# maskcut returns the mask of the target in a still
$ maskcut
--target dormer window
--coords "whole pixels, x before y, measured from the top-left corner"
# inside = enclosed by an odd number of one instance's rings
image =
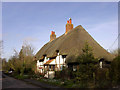
[[[46,54],[42,55],[45,57],[46,57]]]
[[[56,50],[57,54],[58,56],[59,54],[59,50]]]
[[[66,58],[67,55],[62,55],[63,60],[65,58]]]
[[[49,60],[50,60],[50,58],[46,58]]]
[[[39,61],[41,60],[37,60],[37,63],[41,62]]]

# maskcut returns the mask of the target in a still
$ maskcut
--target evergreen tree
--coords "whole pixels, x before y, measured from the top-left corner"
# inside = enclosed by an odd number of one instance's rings
[[[79,63],[79,69],[76,74],[76,78],[75,79],[79,82],[77,83],[81,83],[81,87],[87,87],[88,86],[88,82],[96,80],[95,79],[95,73],[96,67],[95,63],[97,63],[97,59],[94,58],[92,51],[92,46],[91,48],[87,42],[86,41],[85,46],[82,50],[83,52],[83,54],[77,57],[77,59]]]

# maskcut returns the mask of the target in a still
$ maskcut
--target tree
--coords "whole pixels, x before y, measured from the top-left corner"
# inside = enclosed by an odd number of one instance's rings
[[[2,50],[3,46],[3,42],[4,41],[0,40],[0,60],[1,58]]]
[[[120,48],[113,50],[111,53],[116,56],[120,55]]]
[[[77,61],[79,62],[79,69],[76,73],[76,78],[75,79],[79,82],[77,83],[81,83],[81,87],[87,87],[88,86],[88,82],[93,81],[95,78],[95,73],[96,67],[95,63],[97,63],[97,59],[94,58],[92,51],[92,46],[91,48],[87,42],[86,41],[85,46],[82,50],[83,52],[83,54],[77,57]]]
[[[119,83],[120,83],[120,48],[114,50],[113,49],[112,54],[116,56],[111,63],[110,72],[109,70],[110,74],[110,78],[113,84],[116,85]]]
[[[96,61],[93,55],[92,51],[92,47],[89,46],[88,42],[86,42],[85,45],[86,46],[82,49],[83,53],[79,58],[78,56],[79,60],[80,58],[79,63],[86,63],[95,62]]]
[[[29,73],[33,71],[34,66],[33,62],[34,52],[34,48],[30,45],[26,43],[22,46],[22,48],[19,53],[19,59],[21,62],[21,70],[20,68],[21,72],[21,76],[22,75],[25,73]]]
[[[120,55],[117,55],[119,56],[115,56],[117,57],[112,61],[110,71],[110,77],[112,81],[113,84],[115,85],[119,83],[120,83]]]
[[[0,70],[2,70],[2,56],[1,58],[2,50],[2,46],[3,42],[4,41],[0,40]]]
[[[2,64],[2,70],[4,71],[8,70],[7,62],[5,58],[3,58],[2,60],[1,58]]]
[[[14,74],[17,74],[22,75],[26,73],[26,74],[29,73],[33,73],[34,69],[33,69],[35,65],[35,63],[33,61],[34,53],[33,52],[34,50],[31,45],[27,44],[24,44],[21,49],[19,53],[14,49],[14,55],[10,57],[7,63],[6,62],[5,60],[4,63],[4,67],[6,63],[7,70],[11,69],[10,68],[14,70]]]

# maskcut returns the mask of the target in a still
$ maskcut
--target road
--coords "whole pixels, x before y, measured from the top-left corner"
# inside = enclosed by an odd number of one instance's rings
[[[40,88],[40,87],[30,84],[20,80],[15,79],[11,77],[7,76],[4,74],[3,73],[2,84],[2,89],[4,89],[8,88],[6,89],[11,88],[32,88],[36,89]],[[42,88],[41,87],[41,89],[42,89]]]

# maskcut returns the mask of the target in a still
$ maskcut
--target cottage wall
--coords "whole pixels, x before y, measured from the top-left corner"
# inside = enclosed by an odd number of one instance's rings
[[[45,55],[44,62],[45,64],[48,60],[46,56]]]
[[[65,58],[62,58],[62,55],[58,55],[56,58],[56,63],[59,70],[62,69],[63,63],[65,66]]]
[[[39,73],[43,73],[43,69],[44,67],[43,66],[43,62],[40,62],[38,59],[37,61],[37,70]]]

